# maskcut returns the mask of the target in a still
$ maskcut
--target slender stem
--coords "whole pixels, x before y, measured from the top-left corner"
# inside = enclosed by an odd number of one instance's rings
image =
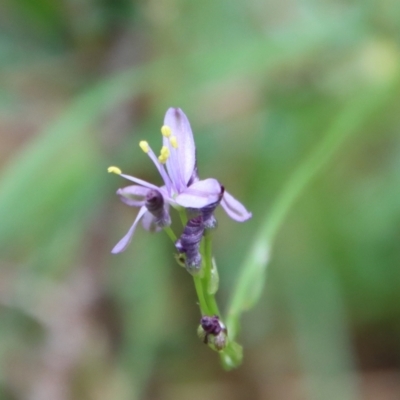
[[[202,280],[200,276],[193,276],[193,278],[197,295],[199,300],[200,310],[202,315],[210,315],[210,311],[205,297],[205,292],[203,289],[203,285]]]
[[[172,241],[174,244],[177,240],[177,239],[175,234],[171,228],[170,226],[166,226],[165,228],[164,226],[164,230]]]
[[[211,314],[221,316],[215,297],[214,293],[209,293],[209,289],[211,285],[212,273],[212,249],[211,232],[207,230],[204,237],[203,244],[204,267],[205,269],[203,282],[207,298],[207,302],[209,306]]]
[[[210,290],[212,284],[211,280],[213,279],[212,274],[213,263],[212,258],[212,238],[211,232],[207,229],[200,245],[200,252],[203,260],[202,265],[203,272],[198,275],[193,275],[193,279],[197,296],[199,301],[200,311],[202,316],[206,315],[210,316],[215,315],[221,316],[216,300],[214,292]],[[228,370],[235,368],[240,365],[242,358],[242,347],[234,341],[229,338],[229,332],[228,335],[228,341],[225,349],[219,352],[223,367]],[[181,209],[179,213],[182,224],[185,226],[187,222],[187,216],[185,210]],[[177,238],[169,227],[164,229],[171,239],[175,242]]]
[[[182,208],[178,210],[179,212],[180,219],[183,226],[185,226],[187,222],[187,216],[186,212],[184,208]]]

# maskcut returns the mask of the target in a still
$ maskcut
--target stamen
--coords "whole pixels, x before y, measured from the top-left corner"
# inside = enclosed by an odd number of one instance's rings
[[[161,131],[162,135],[167,138],[171,136],[171,128],[168,126],[164,125],[163,127],[162,125]]]
[[[161,148],[161,154],[158,160],[152,149],[150,147],[147,141],[140,141],[139,145],[144,152],[148,155],[155,165],[160,174],[164,181],[167,188],[168,193],[171,194],[172,190],[172,183],[170,178],[165,170],[164,166],[160,165],[160,163],[163,164],[166,162],[169,156],[169,149],[165,147]]]
[[[158,160],[161,162],[159,163],[165,164],[168,159],[170,155],[170,151],[169,151],[168,147],[164,146],[161,148],[160,155],[158,158]]]
[[[121,169],[115,166],[110,166],[109,168],[108,166],[108,170],[107,168],[108,173],[113,173],[118,175],[122,174],[122,173]]]
[[[140,148],[144,151],[142,152],[148,153],[150,149],[149,145],[147,141],[140,141],[139,144]]]
[[[170,154],[169,148],[165,146],[162,146],[160,153],[163,157],[168,158]]]
[[[176,136],[171,136],[170,139],[169,139],[172,146],[172,147],[176,149],[177,147],[178,149],[178,144]]]

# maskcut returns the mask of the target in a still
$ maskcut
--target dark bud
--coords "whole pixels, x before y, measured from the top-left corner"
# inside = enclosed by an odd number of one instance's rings
[[[223,186],[221,184],[221,191],[219,197],[219,198],[216,202],[209,205],[200,209],[200,212],[203,218],[203,222],[205,229],[212,229],[216,227],[217,223],[216,219],[214,216],[214,211],[221,201],[222,198],[225,190]]]
[[[146,196],[145,205],[148,210],[154,217],[154,221],[155,225],[159,227],[163,227],[169,225],[171,222],[169,214],[165,207],[164,203],[164,199],[162,195],[159,191],[151,189],[148,192]]]
[[[220,323],[219,317],[215,315],[216,316],[209,317],[211,316],[203,316],[200,321],[200,324],[206,333],[215,335],[219,333],[222,329]]]
[[[203,219],[201,215],[196,217],[189,220],[186,225],[182,234],[175,244],[176,249],[181,253],[185,253],[186,257],[186,268],[190,273],[194,273],[199,271],[201,266],[201,256],[199,250],[201,240],[204,232]]]
[[[163,208],[164,204],[164,200],[162,194],[156,190],[150,189],[147,193],[145,203],[147,209],[154,215],[158,214]]]
[[[202,339],[204,343],[209,345],[216,350],[219,351],[223,350],[225,348],[227,341],[227,330],[224,324],[220,321],[218,316],[214,315],[215,316],[203,316],[200,321],[200,325],[198,331],[198,336]]]

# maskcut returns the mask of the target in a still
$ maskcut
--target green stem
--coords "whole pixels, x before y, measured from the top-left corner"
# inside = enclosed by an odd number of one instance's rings
[[[164,226],[164,230],[167,234],[173,243],[175,243],[177,240],[175,233],[173,231],[170,226],[166,226],[165,228]]]
[[[210,311],[211,315],[216,315],[221,316],[215,297],[215,294],[210,293],[210,288],[212,284],[211,282],[212,276],[212,248],[211,231],[207,230],[204,237],[203,242],[203,254],[202,254],[204,262],[204,275],[203,284],[206,295],[206,299],[209,306]]]
[[[181,208],[177,211],[179,211],[179,215],[181,222],[183,226],[184,228],[187,222],[187,216],[186,212],[184,208]]]
[[[208,307],[208,304],[206,300],[205,293],[203,286],[202,278],[199,276],[193,276],[193,278],[197,295],[199,301],[200,309],[202,316],[205,315],[210,315],[210,311]]]
[[[210,290],[212,284],[211,280],[213,279],[212,274],[212,233],[210,230],[206,230],[200,249],[203,261],[203,265],[204,273],[201,279],[203,293],[208,307],[208,311],[207,316],[216,315],[222,318],[215,297],[215,293]],[[219,351],[220,358],[223,366],[226,370],[229,370],[237,367],[241,364],[243,355],[242,354],[242,347],[232,339],[231,340],[228,330],[228,338],[226,347],[221,351]]]
[[[193,275],[193,279],[195,288],[199,303],[201,315],[205,315],[209,316],[216,315],[221,318],[221,316],[215,296],[215,292],[211,290],[213,277],[212,274],[213,263],[212,258],[212,238],[211,231],[206,230],[200,246],[200,252],[203,260],[202,267],[203,271],[201,271],[199,275]],[[237,343],[233,339],[229,338],[229,331],[228,333],[228,339],[226,347],[221,351],[219,353],[222,364],[225,369],[228,370],[238,367],[241,363],[242,359],[242,347]],[[163,228],[174,243],[178,240],[170,227]],[[185,226],[187,222],[187,216],[185,210],[181,209],[179,213],[182,224]]]

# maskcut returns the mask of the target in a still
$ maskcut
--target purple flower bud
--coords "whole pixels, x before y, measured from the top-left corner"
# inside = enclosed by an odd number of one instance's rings
[[[227,341],[227,330],[224,324],[220,321],[218,315],[212,316],[203,316],[200,321],[200,326],[198,330],[199,337],[203,340],[205,344],[208,344],[215,348],[218,352],[225,348]]]
[[[163,227],[169,225],[171,222],[169,214],[165,207],[163,195],[158,191],[154,189],[149,189],[145,197],[145,205],[147,209],[154,217],[154,224],[159,227]]]
[[[222,329],[221,324],[220,326],[219,316],[215,315],[211,317],[209,316],[203,316],[200,321],[200,324],[206,333],[215,335],[219,333]]]
[[[201,266],[201,256],[199,250],[200,244],[204,231],[203,219],[201,215],[196,217],[189,220],[186,225],[182,234],[175,244],[176,249],[181,253],[186,253],[186,266],[189,272],[198,272]]]

